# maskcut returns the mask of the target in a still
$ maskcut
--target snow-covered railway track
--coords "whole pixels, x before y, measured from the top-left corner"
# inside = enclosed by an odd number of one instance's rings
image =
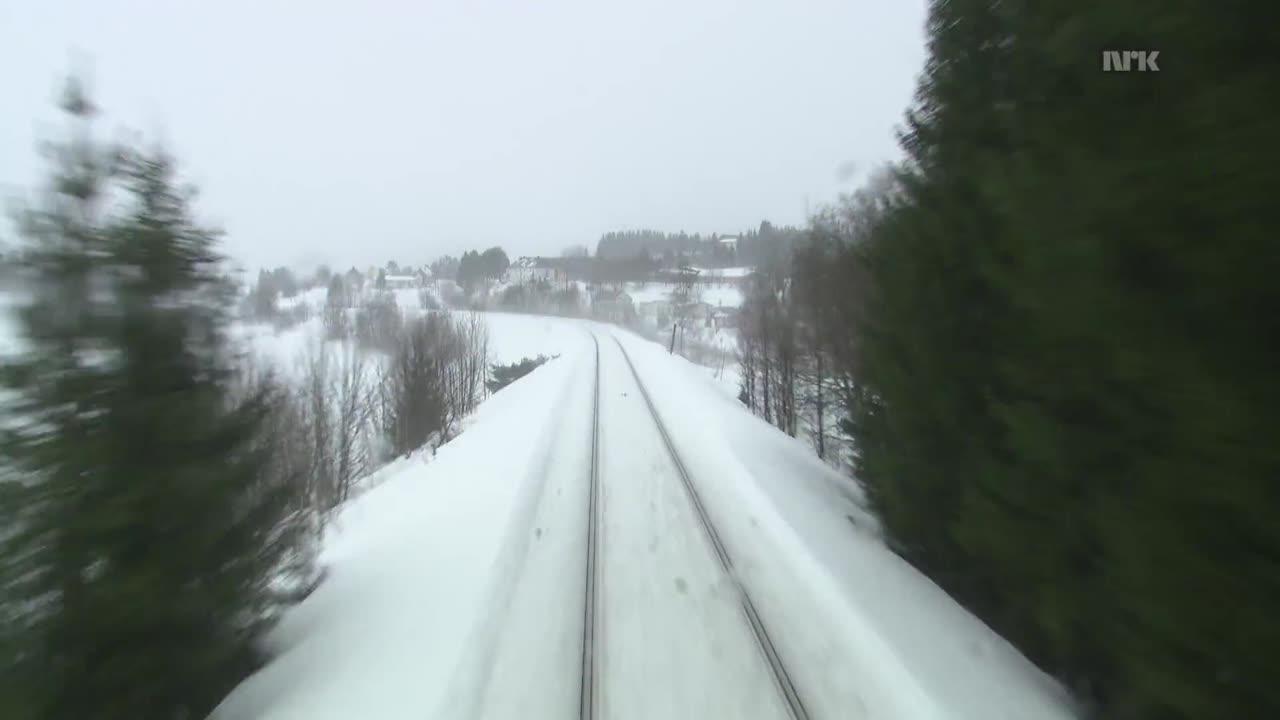
[[[600,493],[599,467],[600,413],[600,352],[598,338],[592,333],[595,357],[595,371],[592,407],[591,443],[588,490],[585,577],[579,713],[579,720],[593,720],[596,716],[596,692],[597,680],[596,665],[597,583],[599,572],[597,565],[599,533]]]
[[[728,553],[682,460],[672,441],[669,433],[630,357],[622,343],[615,337],[615,342],[623,356],[661,437],[664,445],[680,477],[687,496],[699,520],[700,525],[725,574],[735,585],[745,620],[770,670],[777,689],[794,720],[809,720],[809,715],[795,685],[746,588],[735,571],[732,559]],[[597,361],[597,431],[598,436],[598,415],[599,365]],[[597,478],[593,471],[593,494]]]

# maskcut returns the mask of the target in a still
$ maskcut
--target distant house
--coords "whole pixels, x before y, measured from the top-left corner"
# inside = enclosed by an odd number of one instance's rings
[[[699,282],[699,277],[702,272],[699,268],[688,266],[682,266],[678,268],[661,270],[655,273],[655,277],[658,281],[676,284],[693,284]]]
[[[415,275],[394,275],[388,274],[385,276],[387,289],[404,289],[420,287],[419,277]]]
[[[639,315],[649,323],[657,326],[661,326],[671,323],[673,304],[666,300],[653,300],[639,303]]]
[[[736,255],[738,247],[738,237],[722,237],[718,239],[719,246],[717,249],[719,254],[727,255],[731,257]]]
[[[558,267],[552,259],[537,257],[520,257],[507,268],[507,280],[512,283],[519,284],[528,284],[542,281],[549,282],[563,282],[567,280],[568,276],[564,269]]]
[[[597,291],[593,297],[593,313],[597,318],[611,322],[628,322],[635,317],[635,309],[633,301],[628,293],[603,289]]]
[[[507,268],[507,280],[512,283],[519,284],[527,284],[542,281],[552,281],[556,279],[556,270],[541,258],[535,257],[520,257]]]

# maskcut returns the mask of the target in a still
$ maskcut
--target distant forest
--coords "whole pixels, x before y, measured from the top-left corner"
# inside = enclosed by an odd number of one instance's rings
[[[603,259],[631,259],[643,253],[654,259],[661,259],[668,265],[684,262],[695,262],[712,266],[763,265],[777,258],[789,256],[796,242],[803,237],[803,230],[792,226],[776,226],[765,220],[756,228],[734,235],[670,233],[647,229],[607,232],[598,241],[596,256]],[[736,251],[720,241],[729,237],[737,238]]]

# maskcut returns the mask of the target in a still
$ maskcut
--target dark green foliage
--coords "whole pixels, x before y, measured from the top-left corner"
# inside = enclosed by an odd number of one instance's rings
[[[225,336],[234,291],[225,283],[214,234],[195,223],[188,207],[189,192],[175,184],[172,160],[159,151],[111,150],[94,143],[89,133],[90,105],[73,84],[63,105],[74,122],[71,140],[53,149],[53,186],[45,200],[22,217],[30,292],[20,312],[24,351],[3,364],[0,385],[9,399],[2,437],[0,511],[0,709],[6,718],[200,718],[260,661],[256,642],[280,602],[271,585],[290,563],[301,558],[309,518],[295,479],[275,472],[272,440],[265,432],[279,399],[270,382],[244,382]],[[109,219],[98,207],[110,191],[124,203]]]
[[[301,288],[292,271],[284,267],[279,267],[273,270],[260,270],[256,283],[250,293],[250,309],[253,317],[260,320],[274,321],[279,313],[277,306],[277,298],[294,298]]]
[[[577,285],[571,285],[569,286],[552,292],[550,298],[552,306],[552,312],[556,314],[574,315],[580,312],[582,308],[582,300]]]
[[[333,276],[327,281],[326,302],[326,306],[345,308],[350,306],[350,298],[345,284],[341,276]]]
[[[728,255],[722,247],[717,246],[714,251],[718,264],[757,267],[768,266],[785,262],[795,246],[804,237],[804,230],[790,226],[778,227],[767,221],[762,221],[758,227],[747,231],[737,236],[736,251]]]
[[[456,280],[458,273],[460,262],[458,258],[446,255],[434,261],[430,265],[430,269],[433,277],[439,279]]]
[[[389,366],[380,383],[380,422],[394,454],[403,455],[427,445],[446,442],[459,428],[460,421],[475,409],[481,397],[487,361],[487,331],[479,316],[460,317],[441,312],[430,312],[407,323],[391,353]]]
[[[345,338],[350,332],[347,310],[350,305],[350,296],[341,275],[333,275],[327,283],[326,300],[322,317],[322,321],[326,337],[330,339],[338,339]]]
[[[363,274],[353,266],[344,274],[344,286],[349,294],[349,299],[363,289],[365,278]]]
[[[528,374],[548,361],[558,356],[547,357],[540,355],[535,358],[524,358],[517,362],[505,365],[495,364],[489,366],[492,378],[486,382],[486,386],[490,393],[496,392]]]
[[[1280,18],[1274,5],[1239,3],[998,3],[991,0],[936,0],[931,4],[928,65],[902,138],[909,160],[870,227],[848,234],[830,263],[798,262],[797,284],[833,287],[821,268],[838,268],[859,290],[834,297],[814,291],[802,302],[823,307],[841,373],[850,380],[845,399],[858,449],[858,472],[897,549],[1047,669],[1064,680],[1099,716],[1111,718],[1280,718],[1280,634],[1280,526],[1273,516],[1280,500],[1280,344],[1280,256],[1274,245],[1280,230],[1273,189],[1280,185],[1273,125],[1280,60],[1264,39]],[[1159,49],[1160,73],[1102,73],[1100,52],[1106,49]]]
[[[604,234],[597,243],[596,258],[604,260],[623,260],[635,258],[639,252],[646,251],[652,256],[659,256],[666,253],[690,255],[705,241],[701,234],[690,235],[683,232],[677,233],[666,233],[654,230],[630,230],[609,232]]]
[[[447,419],[446,396],[446,366],[449,360],[445,348],[453,343],[453,329],[446,315],[433,313],[414,320],[407,324],[392,355],[387,382],[392,391],[387,428],[393,451],[397,454],[406,454],[423,446],[435,434],[443,431]]]
[[[503,249],[499,247],[492,247],[484,251],[480,256],[481,266],[486,276],[493,278],[499,278],[505,273],[510,265],[508,257]]]
[[[265,271],[260,271],[256,285],[250,292],[250,309],[254,318],[262,320],[269,320],[275,317],[277,309],[277,300],[279,296],[279,289],[272,274]]]
[[[505,273],[510,265],[507,255],[500,247],[492,247],[481,253],[474,251],[465,252],[458,263],[456,274],[457,282],[468,291],[474,290],[480,282],[489,279],[498,279]]]
[[[794,245],[803,235],[801,228],[776,226],[764,220],[759,227],[737,235],[736,249],[721,243],[719,234],[666,233],[654,230],[635,230],[610,232],[603,235],[597,245],[596,257],[601,260],[631,260],[642,254],[667,267],[693,263],[718,267],[731,266],[755,266],[785,259]]]

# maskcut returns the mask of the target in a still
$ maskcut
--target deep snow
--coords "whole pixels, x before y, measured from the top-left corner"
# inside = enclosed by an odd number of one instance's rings
[[[814,717],[895,718],[969,718],[991,720],[1072,717],[1064,693],[1003,640],[885,546],[855,484],[821,462],[803,442],[790,437],[751,414],[707,380],[704,370],[631,335],[620,333],[691,474],[706,498],[710,513],[787,662]]]
[[[608,718],[784,718],[787,712],[742,614],[734,585],[718,565],[642,395],[621,352],[606,331],[601,331],[602,382],[601,393],[601,469],[603,501],[602,565],[601,716]]]
[[[488,319],[496,344],[508,357],[533,355],[558,346],[561,356],[484,402],[463,433],[430,459],[418,455],[383,469],[384,482],[345,507],[324,545],[330,579],[288,615],[274,637],[281,656],[232,693],[215,718],[380,718],[563,717],[576,711],[582,606],[585,503],[594,353],[588,329],[602,341],[601,458],[603,505],[601,547],[600,705],[603,717],[782,717],[771,685],[735,611],[733,585],[714,564],[611,336],[622,338],[727,547],[741,583],[756,604],[813,718],[955,718],[1027,720],[1072,717],[1063,693],[1002,640],[885,547],[854,483],[827,467],[799,442],[749,414],[700,369],[629,333],[585,322],[514,315]]]
[[[708,372],[624,331],[571,319],[486,314],[496,362],[541,354],[561,356],[493,396],[466,423],[467,431],[438,450],[397,461],[375,473],[370,490],[346,505],[329,529],[321,556],[330,576],[312,596],[288,613],[271,638],[277,659],[234,691],[215,714],[215,718],[561,718],[576,711],[582,604],[582,563],[594,331],[601,338],[603,515],[601,592],[601,705],[604,717],[780,717],[775,697],[733,610],[731,584],[712,563],[610,335],[624,343],[698,489],[810,712],[814,718],[955,718],[1027,720],[1073,716],[1063,692],[985,626],[885,547],[854,483],[817,460],[807,446],[748,414]],[[259,353],[290,364],[304,348],[315,320],[277,335],[264,328],[243,330]],[[0,318],[0,347],[14,347],[12,317]]]
[[[573,364],[568,358],[547,364],[483,403],[470,428],[429,458],[423,453],[383,469],[388,479],[346,506],[326,539],[321,561],[330,569],[327,581],[288,614],[273,635],[280,657],[240,686],[214,713],[217,718],[289,718],[308,719],[474,717],[486,681],[485,664],[498,637],[497,619],[522,555],[517,548],[529,539],[524,531],[538,500],[532,477],[550,439],[548,431],[573,385]]]
[[[509,313],[489,312],[481,314],[488,330],[490,359],[492,363],[510,364],[527,357],[542,355],[549,357],[563,353],[586,352],[590,344],[590,337],[582,322],[567,318]]]

